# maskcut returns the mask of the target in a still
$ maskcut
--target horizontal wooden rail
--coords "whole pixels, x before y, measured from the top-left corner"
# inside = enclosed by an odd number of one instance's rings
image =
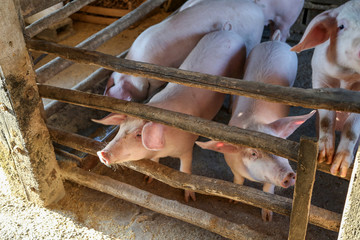
[[[21,12],[24,18],[26,18],[35,14],[39,12],[57,4],[61,2],[63,2],[63,0],[30,0],[32,1],[25,0],[21,0],[20,2],[19,0],[21,7]]]
[[[186,174],[149,160],[139,160],[130,162],[122,163],[122,165],[141,173],[145,174],[173,187],[183,189],[189,189],[202,194],[217,196],[226,198],[241,202],[249,205],[261,208],[265,208],[280,214],[289,216],[292,208],[292,200],[285,197],[267,193],[253,188],[221,180],[194,175]],[[50,131],[51,139],[59,144],[73,148],[96,156],[97,150],[101,150],[104,144],[94,140],[76,134],[70,133],[48,126]],[[311,206],[310,211],[310,217],[309,222],[320,227],[334,231],[338,231],[340,225],[341,215],[315,206]]]
[[[36,21],[30,25],[25,28],[25,33],[28,37],[32,38],[33,37],[39,33],[53,24],[69,16],[73,13],[79,10],[83,7],[90,3],[96,1],[94,0],[76,0],[71,2],[70,2],[60,9]]]
[[[87,39],[75,46],[79,48],[91,49],[95,49],[110,39],[126,29],[144,17],[153,10],[159,6],[167,0],[147,0],[137,8],[132,11],[121,18],[100,31],[91,36]],[[45,82],[60,72],[73,64],[73,62],[69,61],[60,58],[56,58],[51,61],[36,70],[37,78],[37,82],[41,83]]]
[[[109,177],[100,175],[75,167],[70,164],[63,164],[61,166],[61,174],[65,179],[79,184],[111,195],[115,197],[120,198],[146,208],[171,217],[176,218],[208,230],[227,238],[233,239],[246,240],[251,239],[255,240],[270,239],[276,239],[275,237],[269,236],[256,231],[244,224],[237,224],[204,211],[176,201],[167,199],[145,191],[125,183],[113,179]]]
[[[86,91],[90,89],[95,85],[100,83],[100,81],[104,81],[109,77],[112,72],[113,71],[103,68],[99,68],[72,88],[73,90]],[[64,107],[65,103],[62,103],[58,101],[53,101],[45,106],[46,116],[48,118],[57,112],[62,108]],[[128,52],[128,50],[127,50],[117,56],[117,57],[121,58],[124,58]]]
[[[54,54],[67,59],[81,63],[85,63],[100,66],[115,71],[137,76],[143,76],[164,81],[172,82],[194,87],[199,87],[230,94],[240,95],[270,101],[309,108],[334,110],[360,113],[360,92],[338,89],[329,88],[323,89],[307,89],[286,87],[259,82],[245,81],[239,79],[229,78],[165,67],[152,64],[133,61],[125,59],[119,59],[113,56],[94,51],[74,48],[48,42],[35,40],[27,40],[27,47],[32,50],[47,53]]]
[[[232,143],[239,144],[261,149],[297,162],[298,155],[299,144],[296,142],[279,138],[262,133],[228,126],[223,124],[180,113],[170,111],[149,106],[138,103],[125,101],[113,98],[56,87],[38,84],[40,96],[56,100],[81,106],[94,108],[105,111],[122,113],[152,121],[158,122],[213,139],[218,140],[223,140]],[[330,165],[323,163],[318,165],[318,170],[328,173],[330,173]],[[352,168],[350,168],[345,179],[349,180],[351,176]],[[216,132],[210,129],[218,129]]]
[[[235,144],[246,145],[256,148],[265,150],[279,156],[297,160],[298,154],[299,144],[293,141],[287,140],[262,133],[230,126],[181,113],[166,110],[134,102],[130,102],[95,94],[88,93],[51,86],[38,84],[40,97],[48,98],[81,106],[88,107],[105,111],[121,113],[160,123],[179,128],[183,130],[207,137],[216,140],[221,140]],[[217,128],[217,132],[212,130]]]
[[[305,1],[304,6],[303,8],[306,9],[310,9],[321,10],[325,11],[326,10],[330,10],[328,9],[339,7],[336,5],[331,5],[325,4],[327,5],[313,3],[308,1]]]

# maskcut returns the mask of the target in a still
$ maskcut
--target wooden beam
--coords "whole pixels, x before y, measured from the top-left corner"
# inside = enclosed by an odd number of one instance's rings
[[[48,8],[61,2],[63,2],[63,0],[20,0],[21,8],[21,12],[24,18],[28,17]]]
[[[133,116],[152,121],[158,122],[200,135],[217,140],[223,140],[231,143],[251,146],[251,147],[263,149],[274,154],[287,158],[297,162],[298,156],[299,143],[275,137],[262,133],[233,127],[192,116],[144,105],[140,103],[130,102],[103,96],[50,86],[38,84],[41,97],[55,99],[64,102],[111,112],[116,112]],[[330,165],[323,163],[318,165],[318,170],[328,173],[330,173]],[[348,173],[345,179],[349,180],[349,178],[352,168],[349,168]],[[216,133],[209,129],[217,129]]]
[[[118,18],[110,17],[106,17],[90,15],[85,13],[76,13],[70,16],[72,20],[90,23],[104,25],[109,25],[113,23],[118,20]]]
[[[316,141],[314,140],[306,138],[301,138],[300,142],[299,157],[297,168],[297,174],[295,187],[294,192],[293,201],[293,205],[290,220],[290,227],[288,239],[291,240],[305,240],[309,218],[310,209],[311,205],[311,200],[316,171],[317,160],[318,152],[318,146]]]
[[[183,189],[189,189],[202,194],[217,196],[227,198],[260,208],[265,208],[280,214],[289,216],[291,212],[291,199],[268,193],[249,187],[221,180],[199,176],[186,174],[149,160],[140,160],[123,163],[121,166],[125,166],[139,172],[154,178],[173,187]],[[101,150],[104,144],[94,140],[75,134],[62,131],[48,126],[51,134],[52,140],[62,145],[67,146],[80,151],[84,151],[95,156],[97,151]],[[315,206],[311,206],[310,211],[310,223],[333,231],[338,231],[340,225],[341,215]]]
[[[103,68],[99,68],[91,74],[86,78],[72,88],[74,90],[82,91],[86,91],[92,88],[93,86],[102,82],[106,79],[108,79],[110,75],[113,71]],[[54,101],[45,106],[46,116],[48,118],[59,111],[62,108],[67,104],[58,101]],[[119,58],[125,58],[125,57],[128,52],[128,49],[117,56]]]
[[[319,4],[315,4],[311,2],[305,2],[303,8],[303,9],[320,10],[324,10],[322,11],[328,10],[332,8],[338,7],[335,5],[327,5]]]
[[[153,10],[161,5],[161,4],[167,0],[147,0],[137,8],[118,20],[90,37],[77,45],[75,46],[79,48],[90,49],[95,49],[110,39],[126,29],[144,17]],[[60,58],[56,58],[51,61],[36,70],[37,80],[39,83],[43,83],[54,76],[60,72],[73,64],[73,62],[69,61]]]
[[[145,191],[134,187],[128,184],[117,181],[109,177],[100,175],[74,167],[69,166],[69,164],[62,164],[62,170],[61,172],[65,179],[99,191],[130,202],[151,210],[192,224],[218,234],[226,238],[244,240],[252,239],[256,240],[269,239],[276,239],[276,238],[262,234],[243,224],[236,224],[199,209],[181,203],[177,201],[169,200]]]
[[[360,228],[360,183],[360,165],[359,167],[360,159],[360,148],[359,148],[355,157],[353,173],[351,178],[349,186],[342,218],[340,230],[338,238],[339,240],[360,239],[360,234],[359,230]]]
[[[0,47],[1,51],[0,58],[0,150],[0,163],[5,172],[11,188],[12,194],[26,199],[39,205],[48,205],[58,200],[63,197],[65,193],[55,157],[54,151],[47,128],[41,115],[42,103],[37,88],[35,80],[35,74],[32,68],[31,59],[26,48],[22,28],[20,10],[20,6],[16,5],[17,1],[9,0],[1,1],[0,16],[2,22],[0,30]]]
[[[239,128],[211,121],[181,113],[166,110],[138,103],[125,101],[110,97],[87,93],[45,85],[39,85],[39,91],[41,96],[45,98],[55,99],[64,102],[72,103],[76,105],[94,108],[105,111],[110,111],[129,115],[161,123],[216,140],[222,140],[235,144],[248,145],[254,148],[260,148],[277,155],[292,159],[297,159],[298,143],[258,132]],[[213,131],[210,129],[217,129],[217,131]]]
[[[99,84],[105,82],[109,78],[112,71],[103,68],[99,68],[99,69],[95,71],[90,75],[72,88],[73,90],[86,91],[90,89],[96,85],[94,84]],[[45,106],[46,118],[50,117],[56,113],[65,106],[66,106],[66,103],[64,103],[57,101],[53,101],[51,102]]]
[[[64,19],[88,4],[95,1],[96,0],[75,0],[71,2],[70,2],[63,7],[52,13],[36,21],[30,25],[25,28],[25,34],[30,38],[34,37],[36,35],[41,32],[45,29],[49,27],[53,24],[59,21]]]
[[[197,73],[179,69],[160,66],[152,64],[123,59],[119,59],[114,56],[94,51],[79,49],[48,42],[35,40],[28,40],[27,45],[29,49],[46,53],[55,54],[64,58],[81,63],[85,63],[103,67],[115,71],[136,76],[143,76],[159,80],[177,83],[192,87],[198,87],[230,94],[241,95],[249,97],[291,105],[317,109],[325,109],[360,113],[360,92],[341,89],[328,88],[320,89],[306,89],[267,84],[266,83],[251,81],[244,81],[237,79],[211,75],[202,73]]]
[[[80,11],[88,13],[100,15],[114,17],[120,18],[129,13],[132,10],[122,9],[106,8],[102,7],[92,6],[86,6],[82,8],[81,7]]]

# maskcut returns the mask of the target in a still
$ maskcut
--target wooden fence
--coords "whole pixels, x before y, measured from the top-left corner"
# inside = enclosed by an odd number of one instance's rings
[[[232,183],[199,176],[185,174],[147,160],[124,163],[124,166],[145,174],[176,188],[189,189],[199,193],[223,197],[290,216],[290,224],[289,239],[305,239],[308,222],[333,231],[346,230],[340,232],[339,238],[344,239],[350,231],[356,233],[359,223],[354,224],[351,218],[346,218],[341,224],[341,215],[310,204],[316,169],[329,173],[329,166],[325,164],[316,164],[317,152],[317,142],[303,137],[299,143],[248,130],[240,129],[200,118],[140,104],[84,92],[95,81],[114,71],[197,87],[204,88],[225,93],[241,95],[274,102],[317,109],[325,109],[360,113],[360,93],[341,89],[309,89],[291,88],[198,73],[122,59],[125,53],[117,57],[94,51],[99,46],[165,2],[165,0],[148,0],[139,7],[73,48],[44,41],[32,40],[31,37],[54,22],[63,19],[93,1],[89,0],[75,0],[57,11],[25,28],[25,38],[20,38],[15,46],[9,32],[22,34],[22,24],[17,19],[21,8],[24,15],[36,12],[35,7],[30,4],[20,6],[17,1],[5,0],[4,6],[7,10],[0,11],[0,17],[13,17],[10,26],[1,30],[2,36],[9,36],[6,42],[0,45],[10,55],[22,48],[26,64],[17,63],[17,58],[0,58],[2,86],[1,97],[1,114],[9,117],[4,120],[6,126],[28,117],[29,112],[36,112],[35,124],[22,123],[13,127],[20,129],[16,136],[23,136],[24,147],[11,142],[14,136],[10,134],[0,138],[2,157],[10,156],[15,166],[7,171],[19,175],[17,182],[31,201],[38,196],[40,204],[46,205],[53,200],[48,197],[55,192],[41,190],[49,187],[49,179],[59,179],[58,172],[66,179],[129,201],[159,212],[191,223],[232,239],[265,239],[262,234],[251,229],[247,226],[233,223],[197,209],[167,200],[103,176],[95,176],[79,168],[63,164],[59,168],[55,166],[54,155],[45,157],[41,162],[32,160],[42,154],[40,150],[33,156],[29,142],[39,138],[28,134],[34,130],[44,128],[46,124],[38,117],[41,110],[40,97],[59,100],[45,109],[48,117],[63,105],[58,102],[69,103],[96,109],[126,114],[175,127],[216,140],[221,140],[264,150],[289,159],[298,162],[297,178],[293,200]],[[45,85],[45,81],[72,64],[72,62],[86,63],[102,67],[73,89],[66,89]],[[94,140],[48,126],[50,137],[46,132],[42,139],[49,140],[96,156],[96,152],[105,145]],[[49,159],[52,165],[39,172],[33,181],[39,185],[36,189],[27,185],[17,167],[19,163],[19,157],[35,169]],[[25,49],[56,55],[56,59],[34,71],[30,60],[25,53]],[[346,178],[351,181],[345,215],[352,210],[357,196],[355,190],[359,185],[356,175],[359,171],[356,163],[353,171],[349,170]],[[36,99],[36,108],[24,109],[21,103],[30,99]],[[4,61],[9,61],[17,67],[27,65],[27,70],[18,73]],[[63,194],[62,186],[58,181],[54,187],[59,197]],[[76,161],[82,161],[68,153],[57,151],[67,158]],[[35,72],[37,76],[37,88],[35,84]],[[46,150],[54,152],[50,145]],[[194,218],[187,217],[191,211]],[[12,113],[16,118],[9,118]],[[218,129],[213,132],[208,129]]]

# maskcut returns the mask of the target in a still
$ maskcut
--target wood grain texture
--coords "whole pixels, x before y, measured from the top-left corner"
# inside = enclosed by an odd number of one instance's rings
[[[138,21],[146,16],[146,15],[166,1],[167,0],[148,0],[138,7],[118,20],[108,26],[75,46],[78,48],[91,49],[95,49],[110,39],[126,29]],[[73,64],[73,62],[60,58],[56,58],[42,66],[36,70],[37,78],[37,82],[42,83],[46,81],[60,72]]]
[[[203,176],[191,175],[180,172],[166,166],[154,162],[150,160],[141,160],[123,163],[122,165],[154,178],[173,187],[183,189],[188,189],[203,194],[217,196],[226,198],[241,202],[249,205],[261,208],[265,208],[280,214],[290,216],[291,210],[292,200],[287,198],[265,192],[249,187],[217,179],[208,178]],[[62,145],[67,146],[82,151],[86,150],[88,153],[96,156],[96,152],[102,149],[103,144],[94,140],[74,134],[70,134],[61,130],[49,127],[51,136],[54,141]],[[341,215],[315,206],[310,206],[310,216],[309,223],[334,231],[339,231]]]
[[[306,236],[307,228],[309,219],[309,215],[314,182],[315,182],[315,178],[317,162],[318,150],[318,146],[316,142],[312,139],[305,138],[301,138],[300,143],[299,157],[298,161],[297,170],[296,182],[294,191],[293,202],[292,210],[290,218],[290,227],[288,239],[291,240],[304,240]]]
[[[140,118],[161,123],[216,140],[220,140],[236,144],[251,146],[252,148],[262,149],[277,155],[292,159],[297,159],[297,155],[299,144],[293,141],[287,140],[262,133],[245,129],[241,129],[233,126],[230,126],[181,113],[166,110],[138,103],[125,101],[110,97],[77,91],[39,84],[39,92],[42,97],[58,100],[64,102],[71,103],[80,106],[84,106],[106,111],[110,111],[129,115]],[[212,130],[217,128],[217,132]]]
[[[173,200],[169,200],[113,179],[109,177],[98,175],[91,172],[80,169],[76,167],[72,167],[67,164],[62,164],[62,170],[61,172],[64,178],[71,181],[82,185],[111,195],[125,200],[146,208],[168,216],[176,218],[216,233],[227,238],[241,240],[251,240],[275,239],[275,237],[265,235],[254,230],[243,224],[236,224],[199,209],[190,206]]]
[[[21,10],[21,12],[24,18],[28,17],[37,13],[43,10],[61,2],[63,2],[63,0],[20,0]]]
[[[33,23],[25,28],[25,35],[26,35],[30,38],[34,37],[36,35],[41,32],[45,29],[49,27],[53,24],[64,19],[74,13],[81,9],[84,5],[85,6],[90,3],[96,1],[94,0],[74,0],[66,5],[62,8],[55,11],[47,16],[44,17]]]
[[[99,66],[115,71],[136,76],[142,76],[159,80],[164,81],[177,83],[192,87],[198,87],[220,92],[237,95],[242,95],[268,101],[276,102],[290,105],[316,109],[325,109],[360,113],[360,92],[352,91],[338,88],[308,89],[281,86],[252,81],[243,81],[243,80],[193,72],[174,68],[160,66],[152,64],[123,59],[119,59],[114,56],[98,52],[70,47],[48,42],[35,40],[28,40],[27,45],[29,49],[46,53],[54,54],[73,61]]]
[[[47,128],[41,114],[42,104],[37,88],[35,80],[35,74],[32,68],[31,59],[25,45],[22,26],[19,20],[20,6],[16,5],[17,1],[9,0],[5,0],[1,2],[0,15],[2,22],[0,29],[1,38],[0,43],[1,54],[0,55],[0,164],[6,175],[13,195],[19,197],[26,199],[41,206],[46,206],[63,197],[65,193],[55,156],[54,151]]]

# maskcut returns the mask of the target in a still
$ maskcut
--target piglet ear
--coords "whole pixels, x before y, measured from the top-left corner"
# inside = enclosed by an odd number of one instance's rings
[[[164,148],[165,144],[164,129],[164,125],[157,123],[149,122],[144,125],[144,126],[142,130],[142,141],[143,145],[146,149],[154,151],[158,151]]]
[[[205,149],[211,150],[223,153],[235,153],[239,151],[239,147],[235,145],[229,143],[218,141],[214,141],[202,142],[196,141],[195,143],[202,148]]]
[[[332,34],[336,33],[337,29],[337,23],[336,18],[340,10],[341,9],[332,9],[324,12],[318,15],[309,23],[302,38],[298,44],[291,48],[291,51],[300,52],[304,50],[316,47],[318,45],[323,43],[329,39]]]
[[[119,125],[124,121],[126,120],[127,116],[127,115],[115,113],[112,113],[103,118],[98,120],[94,119],[90,119],[93,121],[97,123],[99,123],[105,125]]]
[[[314,110],[309,113],[309,114],[298,116],[294,116],[282,118],[273,122],[267,125],[277,134],[275,135],[282,138],[286,138],[288,137],[300,126],[313,115],[316,111]]]

